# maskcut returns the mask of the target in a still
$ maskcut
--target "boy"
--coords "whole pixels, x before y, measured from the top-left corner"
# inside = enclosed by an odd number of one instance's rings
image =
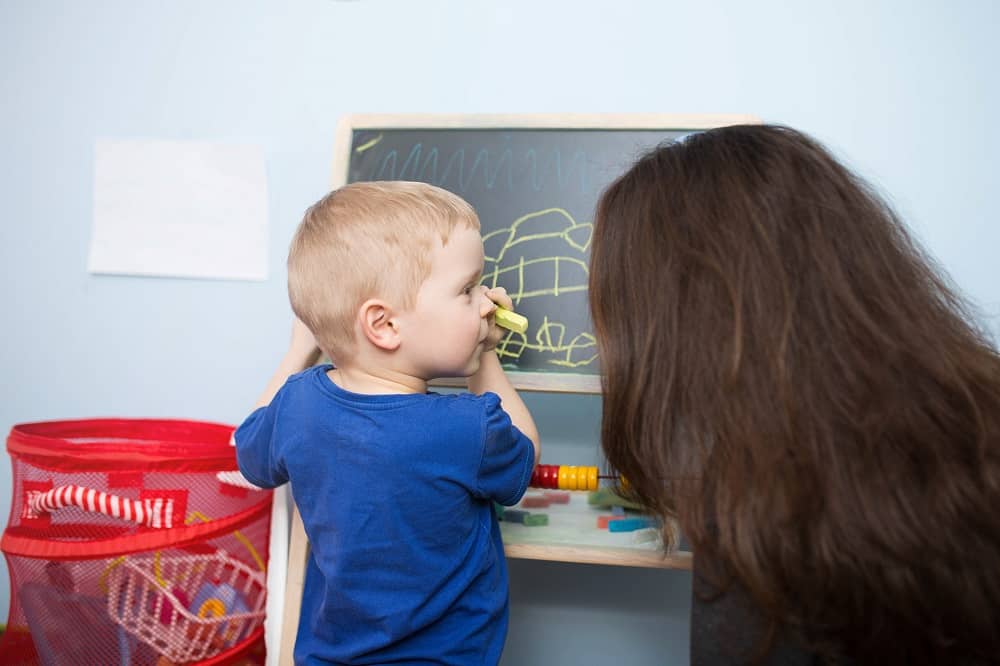
[[[442,189],[418,182],[353,183],[331,193],[308,210],[291,244],[288,261],[289,296],[296,316],[290,348],[255,410],[234,434],[242,473],[258,486],[273,487],[289,481],[311,544],[295,650],[296,664],[496,664],[508,629],[507,573],[499,530],[491,503],[514,504],[524,494],[540,449],[532,417],[503,372],[494,349],[502,334],[492,319],[496,305],[513,305],[503,289],[488,290],[479,284],[484,264],[478,217],[464,200]],[[442,395],[427,392],[427,380],[445,376],[468,376],[469,393]],[[299,372],[316,361],[321,349],[334,363]]]

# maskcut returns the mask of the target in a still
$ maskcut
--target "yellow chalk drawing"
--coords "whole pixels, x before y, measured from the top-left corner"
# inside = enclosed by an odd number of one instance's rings
[[[373,147],[379,143],[383,138],[383,134],[380,134],[374,138],[355,148],[355,152],[359,154]]]
[[[494,256],[487,250],[483,283],[491,287],[505,286],[516,308],[524,300],[542,297],[558,297],[570,293],[586,291],[589,270],[584,257],[590,245],[593,224],[577,222],[565,209],[554,207],[529,213],[518,218],[509,226],[484,234],[484,245],[488,248],[500,244]],[[567,339],[566,325],[544,315],[542,323],[530,322],[528,334],[512,332],[503,339],[496,349],[502,361],[517,361],[526,349],[549,355],[545,362],[557,366],[575,368],[592,364],[596,358],[596,340],[592,333],[585,331]],[[566,244],[566,255],[540,256],[527,259],[514,250],[519,246],[530,255],[529,247],[546,241]],[[539,278],[539,267],[550,269],[551,281]]]

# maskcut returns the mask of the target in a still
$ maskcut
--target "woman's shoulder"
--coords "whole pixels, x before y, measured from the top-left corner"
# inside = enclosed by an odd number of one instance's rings
[[[694,558],[690,628],[691,666],[743,666],[747,664],[762,666],[856,666],[856,662],[844,656],[824,657],[807,648],[796,632],[787,628],[772,626],[771,621],[753,599],[744,585],[734,578],[725,576],[721,567],[712,558],[697,554]]]

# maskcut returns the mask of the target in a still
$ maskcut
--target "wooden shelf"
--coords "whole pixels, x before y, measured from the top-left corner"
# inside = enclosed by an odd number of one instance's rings
[[[526,544],[505,544],[505,554],[509,558],[620,566],[652,568],[681,569],[690,570],[692,566],[692,556],[690,552],[680,551],[668,555],[661,552],[646,551],[630,548]]]
[[[675,569],[692,569],[691,552],[681,551],[665,554],[659,542],[633,543],[633,532],[613,533],[597,527],[597,518],[612,512],[587,505],[587,492],[570,492],[570,504],[552,504],[545,508],[524,509],[533,513],[546,513],[549,517],[549,525],[528,527],[521,524],[502,521],[501,528],[506,556],[510,558],[635,567]],[[525,497],[540,495],[542,491],[530,488]],[[519,505],[511,508],[523,508]]]

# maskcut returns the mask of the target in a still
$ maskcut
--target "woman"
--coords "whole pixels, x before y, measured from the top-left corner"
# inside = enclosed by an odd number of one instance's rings
[[[885,202],[813,140],[789,128],[739,125],[700,133],[650,152],[605,191],[598,205],[591,256],[590,299],[603,371],[602,445],[610,465],[628,480],[625,491],[663,517],[677,519],[695,554],[692,665],[727,663],[981,664],[1000,661],[1000,358],[961,300],[936,272]]]

